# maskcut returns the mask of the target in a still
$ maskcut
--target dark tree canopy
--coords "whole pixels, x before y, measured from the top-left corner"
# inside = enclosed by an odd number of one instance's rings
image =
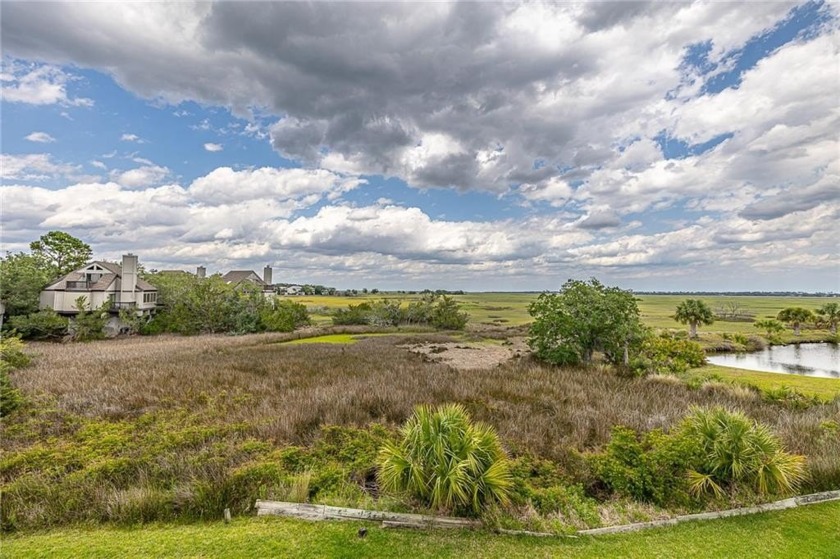
[[[569,280],[563,285],[559,293],[543,293],[529,307],[529,313],[535,319],[530,328],[529,345],[539,358],[557,364],[591,363],[594,351],[602,351],[609,362],[616,364],[627,360],[629,346],[641,338],[643,330],[636,300],[632,293],[613,287],[606,287],[594,278],[589,281]]]
[[[39,259],[31,255],[22,253],[8,255],[0,260],[0,296],[6,314],[11,317],[38,312],[40,292],[51,278],[49,271],[43,268]]]
[[[796,336],[800,335],[801,323],[807,323],[815,318],[813,311],[800,307],[788,307],[779,312],[777,316],[777,319],[790,325],[793,329]]]
[[[50,273],[54,277],[59,277],[86,264],[92,258],[92,251],[89,245],[67,233],[59,231],[52,231],[29,244],[32,253]]]

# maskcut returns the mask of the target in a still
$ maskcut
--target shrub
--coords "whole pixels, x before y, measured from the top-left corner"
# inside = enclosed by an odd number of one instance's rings
[[[378,326],[398,326],[403,320],[403,315],[399,301],[392,301],[387,299],[383,299],[375,302],[371,305],[371,311],[369,319],[370,324]]]
[[[485,424],[473,423],[461,404],[448,404],[435,409],[425,405],[417,407],[414,414],[401,429],[402,440],[397,443],[386,442],[380,451],[378,477],[383,490],[406,491],[432,508],[446,510],[480,512],[483,506],[493,502],[507,503],[512,482],[509,461],[494,430]]]
[[[348,309],[337,309],[333,315],[332,320],[334,325],[366,325],[370,323],[371,304],[367,303],[362,303],[358,305],[348,305]]]
[[[728,411],[720,407],[710,409],[695,408],[680,426],[680,430],[699,450],[699,460],[695,467],[689,470],[690,490],[695,494],[713,493],[717,496],[722,496],[727,488],[732,488],[739,482],[746,483],[760,494],[793,492],[805,478],[804,457],[784,452],[778,439],[767,426],[753,421],[742,413]]]
[[[468,320],[468,313],[460,311],[460,304],[452,298],[445,295],[439,298],[433,308],[431,318],[431,324],[436,328],[450,330],[460,330],[465,328]]]
[[[108,308],[109,304],[106,300],[100,308],[89,311],[85,310],[85,305],[86,297],[80,296],[76,301],[76,308],[78,312],[73,323],[72,331],[74,340],[83,342],[105,338],[104,328],[108,318]]]
[[[286,332],[290,332],[298,328],[312,324],[309,314],[305,305],[289,300],[277,300],[273,308],[267,308],[262,311],[260,318],[265,329],[269,331]]]
[[[21,338],[29,340],[59,340],[67,335],[69,322],[66,318],[59,315],[52,309],[46,309],[38,312],[26,315],[13,316],[9,320],[9,327],[16,332]]]
[[[672,373],[679,373],[684,372],[690,368],[699,367],[705,363],[705,352],[699,344],[692,341],[675,338],[667,335],[661,336],[650,336],[643,341],[638,355],[631,363],[631,370],[637,374]]]
[[[30,363],[30,357],[24,351],[24,345],[19,337],[11,336],[5,336],[0,339],[0,360],[5,363],[11,368],[18,368],[26,366]]]
[[[0,417],[5,417],[19,407],[23,403],[23,398],[21,394],[12,384],[9,372],[14,369],[25,366],[30,363],[30,357],[24,353],[23,349],[24,345],[19,338],[15,337],[7,336],[0,339]]]
[[[5,417],[19,407],[23,403],[23,398],[19,391],[12,385],[11,380],[8,373],[11,368],[6,362],[0,362],[0,417]]]
[[[690,441],[678,435],[668,435],[659,430],[652,431],[643,436],[626,427],[617,426],[613,428],[611,438],[605,451],[592,457],[591,462],[596,475],[611,491],[640,501],[653,502],[659,505],[670,505],[687,506],[695,503],[690,495],[686,472],[696,461],[696,453]]]

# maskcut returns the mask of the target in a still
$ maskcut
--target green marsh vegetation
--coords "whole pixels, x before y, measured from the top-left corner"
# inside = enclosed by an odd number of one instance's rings
[[[621,377],[605,366],[557,368],[522,357],[488,370],[460,371],[405,350],[406,335],[366,337],[353,344],[284,345],[295,334],[264,334],[239,336],[151,336],[73,344],[31,343],[27,349],[34,362],[9,373],[14,387],[22,396],[22,404],[3,421],[1,471],[3,528],[8,531],[53,528],[72,524],[110,522],[122,524],[219,518],[224,507],[239,515],[249,513],[256,498],[289,499],[406,511],[427,511],[422,501],[400,492],[383,490],[377,480],[377,458],[383,445],[399,442],[399,429],[420,404],[460,403],[474,420],[492,426],[511,461],[510,506],[487,508],[495,523],[503,527],[559,531],[654,518],[700,507],[723,507],[765,499],[747,486],[722,497],[693,501],[638,499],[608,486],[593,468],[593,459],[607,451],[615,425],[625,426],[639,441],[673,431],[694,407],[736,409],[771,429],[787,453],[804,456],[807,475],[799,490],[806,492],[840,487],[839,398],[825,404],[796,407],[763,399],[757,391],[707,383],[693,386],[658,375],[636,378]],[[457,339],[440,334],[413,333],[411,341]]]

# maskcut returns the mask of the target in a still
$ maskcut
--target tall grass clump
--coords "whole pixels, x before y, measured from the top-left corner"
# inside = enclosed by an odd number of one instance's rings
[[[458,404],[447,404],[435,409],[426,405],[417,406],[414,414],[401,429],[402,440],[397,443],[386,442],[380,452],[378,476],[382,489],[409,493],[434,509],[445,510],[480,512],[484,505],[492,502],[507,503],[512,482],[510,463],[495,431],[488,425],[472,422],[464,407]]]
[[[721,407],[709,409],[694,408],[681,427],[682,432],[697,444],[700,450],[700,460],[696,467],[689,470],[689,488],[695,494],[713,493],[717,496],[722,496],[726,489],[741,483],[749,485],[759,494],[786,494],[795,491],[805,479],[805,457],[786,452],[778,439],[767,426],[752,420],[742,413],[729,411]]]

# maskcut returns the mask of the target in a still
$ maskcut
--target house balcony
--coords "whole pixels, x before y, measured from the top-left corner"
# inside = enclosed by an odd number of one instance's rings
[[[66,288],[69,291],[90,291],[93,284],[92,282],[84,281],[67,281]]]

